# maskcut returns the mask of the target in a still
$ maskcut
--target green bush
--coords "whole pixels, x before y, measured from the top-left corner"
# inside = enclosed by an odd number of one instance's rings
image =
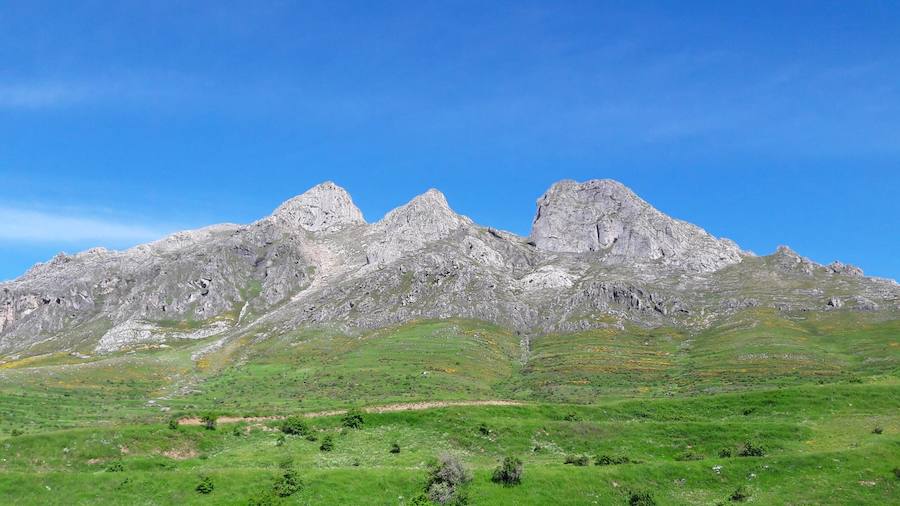
[[[11,436],[16,437],[20,436],[24,434],[24,431],[20,429],[16,428],[14,429],[12,429],[10,433]]]
[[[488,436],[490,435],[492,431],[491,430],[485,423],[481,423],[478,429],[479,434],[483,436]]]
[[[585,466],[589,465],[590,461],[589,456],[585,455],[566,455],[564,463],[567,464],[571,464],[577,466]]]
[[[601,466],[616,465],[626,464],[631,463],[631,459],[626,456],[615,456],[613,457],[605,455],[600,455],[595,460],[595,465]]]
[[[392,444],[390,449],[390,453],[395,454],[401,453],[400,452],[401,450],[399,444],[395,442],[395,443]]]
[[[704,456],[696,453],[690,450],[688,450],[676,456],[675,460],[680,461],[694,461],[703,460]]]
[[[731,458],[732,456],[732,450],[729,448],[723,448],[719,450],[718,455],[721,458]]]
[[[574,413],[568,413],[564,418],[565,421],[578,421],[579,417]]]
[[[210,430],[215,430],[217,423],[217,415],[213,413],[207,413],[201,416],[201,422],[205,428],[205,429]]]
[[[293,435],[305,435],[309,433],[309,429],[308,425],[304,419],[298,416],[290,416],[283,421],[280,429],[284,434]]]
[[[628,491],[628,502],[629,506],[654,506],[656,505],[655,501],[650,493],[645,491]]]
[[[729,497],[729,500],[733,502],[742,502],[747,500],[751,495],[748,489],[744,485],[740,485]]]
[[[502,462],[494,471],[491,478],[493,482],[502,484],[506,486],[511,486],[520,484],[523,473],[523,464],[521,460],[511,456],[506,456]]]
[[[766,454],[764,447],[754,445],[751,441],[746,441],[742,449],[738,452],[738,456],[745,457],[760,457]]]
[[[882,434],[883,433],[883,429],[881,426],[877,426],[873,428],[872,433],[878,435]]]
[[[172,417],[168,422],[168,428],[172,430],[178,430],[179,428],[179,418],[177,417]]]
[[[285,435],[280,433],[276,439],[275,445],[279,447],[284,445],[286,441]]]
[[[106,469],[106,472],[122,472],[124,471],[124,467],[122,463],[123,462],[117,461],[108,465]]]
[[[211,478],[207,475],[201,475],[199,484],[195,488],[196,491],[201,494],[207,494],[211,493],[214,489],[214,485]]]
[[[320,446],[320,450],[325,452],[332,451],[334,447],[333,438],[330,434],[324,437]]]
[[[362,427],[364,423],[362,412],[356,409],[352,409],[345,414],[342,418],[342,425],[347,428],[354,429],[358,429]]]
[[[301,490],[303,485],[297,473],[294,469],[285,469],[281,476],[277,478],[273,485],[273,493],[279,497],[288,497]]]
[[[312,442],[317,441],[318,438],[316,434],[311,432],[305,436],[306,441],[307,440]]]

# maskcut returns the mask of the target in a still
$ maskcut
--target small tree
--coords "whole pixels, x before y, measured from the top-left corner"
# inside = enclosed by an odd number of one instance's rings
[[[361,411],[357,409],[351,409],[343,416],[342,421],[342,426],[352,429],[358,429],[362,427],[364,423],[363,415]]]
[[[506,486],[512,486],[520,484],[523,473],[523,464],[521,460],[511,456],[506,456],[502,462],[494,471],[492,477],[493,482],[502,484]]]
[[[211,493],[214,489],[214,485],[211,478],[207,475],[201,475],[199,484],[196,486],[195,490],[199,493],[203,494],[207,494]]]
[[[298,416],[291,416],[284,420],[281,426],[281,430],[284,434],[293,435],[306,435],[309,431],[308,425],[304,419]]]
[[[334,447],[333,438],[331,435],[326,435],[323,439],[320,448],[321,451],[326,452],[332,451]]]
[[[201,422],[205,428],[205,429],[210,430],[215,430],[217,423],[217,416],[213,413],[207,413],[201,416]]]

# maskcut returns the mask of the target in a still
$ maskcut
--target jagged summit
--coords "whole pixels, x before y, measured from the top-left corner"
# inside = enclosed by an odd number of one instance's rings
[[[456,213],[451,209],[443,193],[432,188],[403,205],[388,212],[383,219],[373,226],[374,240],[367,251],[367,258],[370,263],[385,263],[400,257],[405,253],[417,250],[427,243],[441,239],[463,226],[472,224],[471,220]]]
[[[532,226],[531,239],[539,249],[557,252],[582,253],[592,252],[602,256],[605,262],[613,264],[656,262],[695,271],[708,272],[741,261],[743,252],[732,241],[715,238],[697,226],[672,218],[657,210],[621,183],[610,179],[587,181],[583,183],[567,180],[556,183],[537,201],[538,208]]]
[[[313,187],[302,194],[285,202],[276,209],[271,216],[273,220],[293,226],[298,226],[312,232],[333,232],[339,230],[348,225],[361,224],[365,223],[362,213],[355,205],[347,191],[330,180]]]

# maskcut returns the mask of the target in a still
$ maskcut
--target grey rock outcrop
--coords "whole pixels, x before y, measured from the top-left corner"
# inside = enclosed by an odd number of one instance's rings
[[[538,248],[548,251],[578,253],[588,252],[596,254],[601,263],[620,264],[640,262],[655,262],[701,272],[710,272],[742,260],[742,252],[732,241],[714,238],[699,227],[667,216],[654,208],[620,183],[610,180],[593,180],[583,183],[564,181],[554,184],[537,202],[538,209],[533,222],[531,238]]]
[[[332,232],[340,230],[348,225],[364,224],[365,221],[361,212],[355,205],[347,191],[330,181],[318,185],[302,194],[287,201],[277,208],[270,218],[289,227],[299,227],[312,232]]]

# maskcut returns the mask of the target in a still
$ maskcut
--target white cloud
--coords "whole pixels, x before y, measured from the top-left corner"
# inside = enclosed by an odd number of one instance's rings
[[[65,211],[58,213],[4,207],[0,207],[0,241],[63,243],[95,242],[99,244],[124,245],[149,241],[163,237],[167,232],[159,228],[137,223],[127,223],[92,217],[74,215]]]
[[[56,83],[35,83],[31,84],[12,84],[0,85],[0,107],[9,108],[43,108],[69,104],[83,100],[85,96],[84,89],[79,86]]]

